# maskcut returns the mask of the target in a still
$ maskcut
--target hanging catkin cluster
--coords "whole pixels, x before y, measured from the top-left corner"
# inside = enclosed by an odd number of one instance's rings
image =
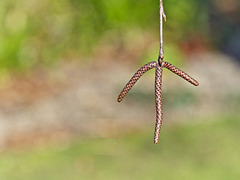
[[[137,71],[123,89],[118,98],[118,102],[121,102],[128,92],[143,74],[154,67],[156,69],[155,76],[155,92],[156,112],[156,121],[154,137],[154,143],[157,144],[159,140],[160,131],[162,123],[163,116],[162,107],[162,76],[163,66],[192,84],[196,86],[200,85],[199,84],[196,80],[183,71],[179,69],[173,65],[168,62],[163,61],[164,57],[163,46],[163,18],[166,22],[166,16],[163,7],[162,0],[160,0],[159,10],[160,14],[160,49],[159,54],[158,61],[154,61],[147,64],[146,64]]]

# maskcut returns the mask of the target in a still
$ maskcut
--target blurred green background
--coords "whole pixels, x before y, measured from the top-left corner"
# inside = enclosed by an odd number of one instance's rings
[[[180,179],[214,179],[227,180],[240,178],[240,122],[240,73],[239,69],[240,53],[240,4],[238,0],[223,1],[203,0],[163,0],[167,21],[164,25],[164,41],[165,59],[193,75],[201,83],[196,89],[164,69],[163,90],[164,120],[159,145],[153,145],[153,133],[155,116],[153,71],[147,74],[140,80],[121,104],[115,102],[119,92],[137,68],[148,62],[157,59],[159,46],[159,2],[155,0],[42,0],[9,0],[0,2],[0,143],[0,179],[14,180],[29,179],[35,180],[42,179],[50,180],[59,179]]]
[[[48,65],[60,60],[60,59],[77,58],[85,56],[91,56],[95,49],[102,45],[101,43],[125,47],[128,41],[134,41],[134,33],[142,34],[144,32],[149,32],[154,33],[154,36],[158,37],[158,1],[154,0],[148,1],[144,0],[140,1],[135,0],[131,1],[124,0],[120,1],[112,0],[105,0],[97,1],[93,0],[87,1],[66,0],[60,1],[51,1],[45,0],[40,2],[23,0],[17,1],[1,1],[0,7],[1,17],[1,49],[0,57],[1,63],[1,69],[27,69],[41,65]],[[185,40],[188,36],[196,31],[202,35],[206,35],[208,31],[207,22],[207,10],[204,2],[188,0],[184,1],[178,1],[170,0],[165,8],[165,12],[169,12],[168,17],[169,22],[166,25],[168,40],[173,43]]]

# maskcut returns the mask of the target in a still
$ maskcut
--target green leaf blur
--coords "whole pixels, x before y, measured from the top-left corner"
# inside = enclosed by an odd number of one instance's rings
[[[9,0],[0,2],[0,21],[1,25],[0,32],[0,70],[19,70],[23,69],[27,70],[35,66],[42,65],[46,66],[57,61],[69,59],[76,59],[82,61],[81,57],[90,56],[94,54],[94,49],[101,45],[101,41],[107,36],[114,37],[120,41],[124,38],[127,32],[136,29],[140,32],[149,31],[154,33],[158,38],[158,1],[154,0],[123,0],[119,1],[115,0],[61,0],[63,1],[49,0],[38,1],[32,0]],[[203,18],[205,13],[201,5],[200,1],[187,0],[183,1],[168,0],[168,5],[165,9],[168,17],[168,22],[166,25],[166,34],[169,42],[182,39],[193,31],[202,31],[206,26],[206,19]],[[106,43],[114,43],[111,37]],[[201,10],[201,20],[197,14]]]

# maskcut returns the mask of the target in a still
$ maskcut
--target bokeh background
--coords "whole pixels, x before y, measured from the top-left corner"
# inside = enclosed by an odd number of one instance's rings
[[[200,87],[194,87],[165,69],[163,77],[163,97],[164,119],[159,145],[153,145],[153,135],[155,120],[154,89],[154,69],[145,74],[121,103],[117,103],[116,99],[125,84],[137,69],[149,61],[157,60],[159,47],[159,19],[158,0],[40,0],[9,0],[0,2],[0,170],[0,179],[15,180],[27,179],[31,180],[88,179],[184,179],[227,180],[240,178],[240,60],[240,0],[164,0],[164,4],[167,21],[164,25],[164,40],[165,60],[179,67],[197,79],[200,83]]]

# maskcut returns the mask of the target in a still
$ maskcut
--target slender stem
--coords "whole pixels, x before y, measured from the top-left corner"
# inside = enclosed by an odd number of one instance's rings
[[[160,0],[159,7],[160,23],[160,49],[158,61],[160,65],[161,64],[164,57],[163,46],[163,18],[164,12],[163,7],[162,0]]]

